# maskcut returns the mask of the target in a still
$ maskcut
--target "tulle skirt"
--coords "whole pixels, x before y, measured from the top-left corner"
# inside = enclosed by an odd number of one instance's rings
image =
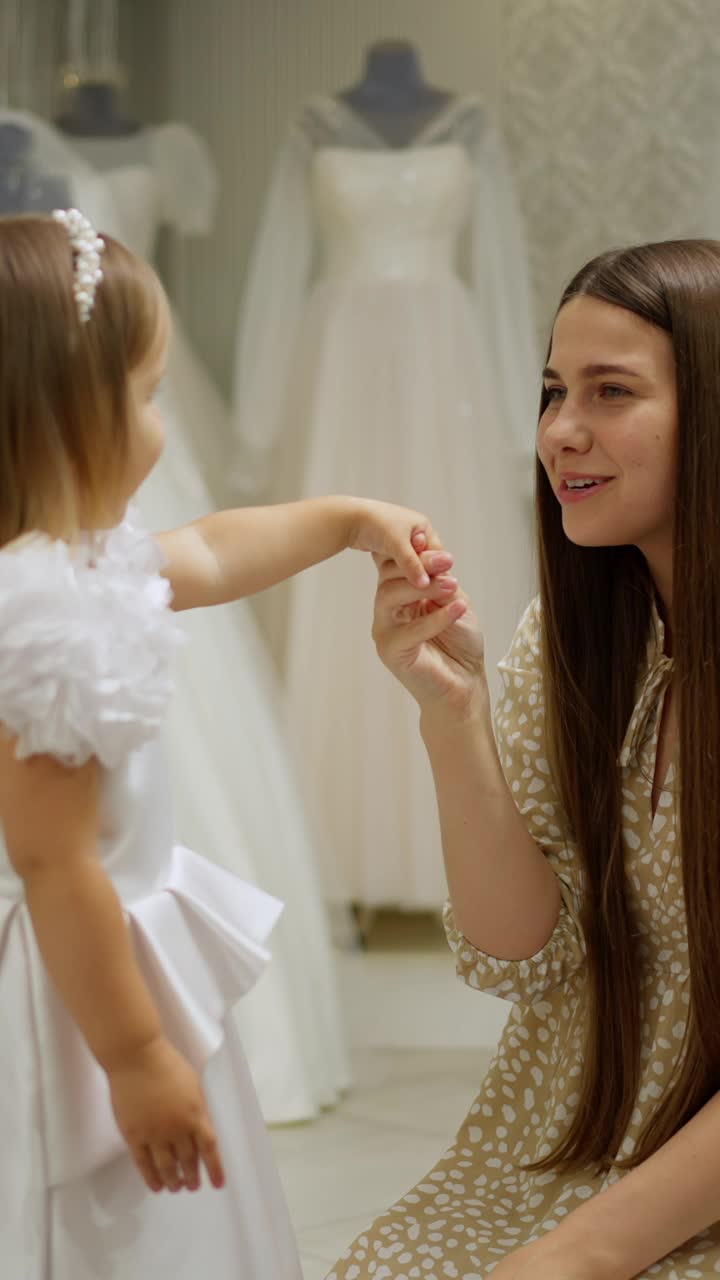
[[[183,615],[190,638],[178,664],[178,681],[170,718],[173,794],[179,839],[285,901],[285,910],[272,938],[273,964],[239,1006],[237,1018],[264,1116],[272,1124],[308,1119],[335,1102],[349,1080],[328,923],[316,863],[316,846],[284,736],[277,677],[248,602],[243,602]],[[220,500],[211,498],[210,485],[220,487],[229,428],[226,411],[181,333],[176,331],[161,402],[167,435],[166,452],[140,493],[139,504],[145,524],[154,529],[173,527],[212,510]]]
[[[258,1280],[301,1280],[302,1275],[291,1225],[269,1143],[235,1027],[230,1023],[222,1046],[209,1063],[205,1073],[205,1087],[211,1113],[216,1124],[227,1178],[224,1190],[211,1189],[205,1177],[201,1192],[153,1195],[145,1187],[129,1156],[123,1155],[93,1173],[48,1192],[49,1226],[47,1280],[127,1280],[131,1277],[171,1277],[175,1280],[197,1280],[198,1276],[212,1275],[213,1280],[233,1280],[246,1276]]]
[[[315,290],[307,308],[287,392],[282,452],[274,466],[276,499],[346,492],[407,504],[428,514],[455,558],[457,575],[470,597],[484,635],[490,683],[496,692],[495,665],[509,646],[518,618],[533,592],[531,493],[532,424],[528,451],[522,455],[503,427],[501,388],[486,356],[472,298],[453,275],[421,279],[327,280]],[[350,552],[315,568],[258,601],[260,614],[286,678],[290,731],[311,812],[325,834],[325,890],[332,899],[411,909],[439,908],[446,890],[432,776],[418,732],[418,710],[412,699],[380,664],[370,638],[376,573],[370,558]]]

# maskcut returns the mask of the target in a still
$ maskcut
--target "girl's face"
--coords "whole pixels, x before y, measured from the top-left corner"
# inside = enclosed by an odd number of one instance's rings
[[[170,321],[167,309],[163,308],[155,343],[145,359],[131,374],[129,380],[130,433],[129,446],[129,461],[123,493],[123,511],[129,500],[140,487],[162,454],[165,442],[165,432],[161,414],[155,398],[166,369],[167,351],[170,334]]]
[[[548,366],[543,378],[550,401],[539,423],[537,446],[539,456],[561,506],[565,536],[579,546],[635,545],[645,554],[652,572],[667,577],[672,558],[678,417],[674,355],[670,335],[622,308],[582,294],[566,304],[556,317]]]

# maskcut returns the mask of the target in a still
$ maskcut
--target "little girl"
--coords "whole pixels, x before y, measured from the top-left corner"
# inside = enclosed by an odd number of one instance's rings
[[[162,377],[169,332],[166,298],[151,269],[74,212],[0,220],[0,724],[0,1009],[2,1020],[0,1115],[0,1272],[10,1280],[197,1280],[299,1280],[300,1270],[287,1213],[242,1053],[226,1013],[257,979],[269,957],[264,947],[281,904],[174,842],[162,732],[171,686],[168,666],[179,636],[174,610],[219,604],[258,591],[351,546],[393,561],[416,586],[429,583],[418,554],[435,542],[428,520],[412,511],[354,498],[326,498],[273,508],[224,511],[153,539],[125,516],[127,504],[162,452],[163,428],[152,398]],[[153,1197],[150,1193],[183,1188],[194,1195]]]

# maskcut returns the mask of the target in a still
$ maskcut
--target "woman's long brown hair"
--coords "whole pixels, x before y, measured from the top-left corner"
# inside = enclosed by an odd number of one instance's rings
[[[628,310],[671,336],[675,356],[679,425],[678,473],[675,512],[673,592],[673,652],[679,707],[679,822],[689,950],[690,994],[687,1029],[677,1070],[628,1160],[617,1157],[636,1104],[641,1072],[640,968],[635,925],[628,905],[618,757],[631,713],[651,623],[652,584],[643,556],[633,547],[581,548],[564,536],[560,509],[542,465],[537,465],[537,511],[548,735],[555,776],[585,875],[584,931],[587,948],[589,1000],[587,1041],[579,1101],[572,1126],[555,1151],[537,1167],[636,1166],[660,1147],[720,1088],[720,241],[672,241],[605,253],[585,266],[566,288],[559,307],[580,294],[595,297]]]

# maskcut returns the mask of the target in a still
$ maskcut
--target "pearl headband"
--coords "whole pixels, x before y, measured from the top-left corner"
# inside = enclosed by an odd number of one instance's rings
[[[73,292],[77,307],[81,324],[88,323],[93,310],[97,288],[104,276],[100,266],[100,256],[105,247],[103,240],[99,237],[88,219],[76,209],[53,211],[51,217],[66,229],[74,257],[74,273]]]

